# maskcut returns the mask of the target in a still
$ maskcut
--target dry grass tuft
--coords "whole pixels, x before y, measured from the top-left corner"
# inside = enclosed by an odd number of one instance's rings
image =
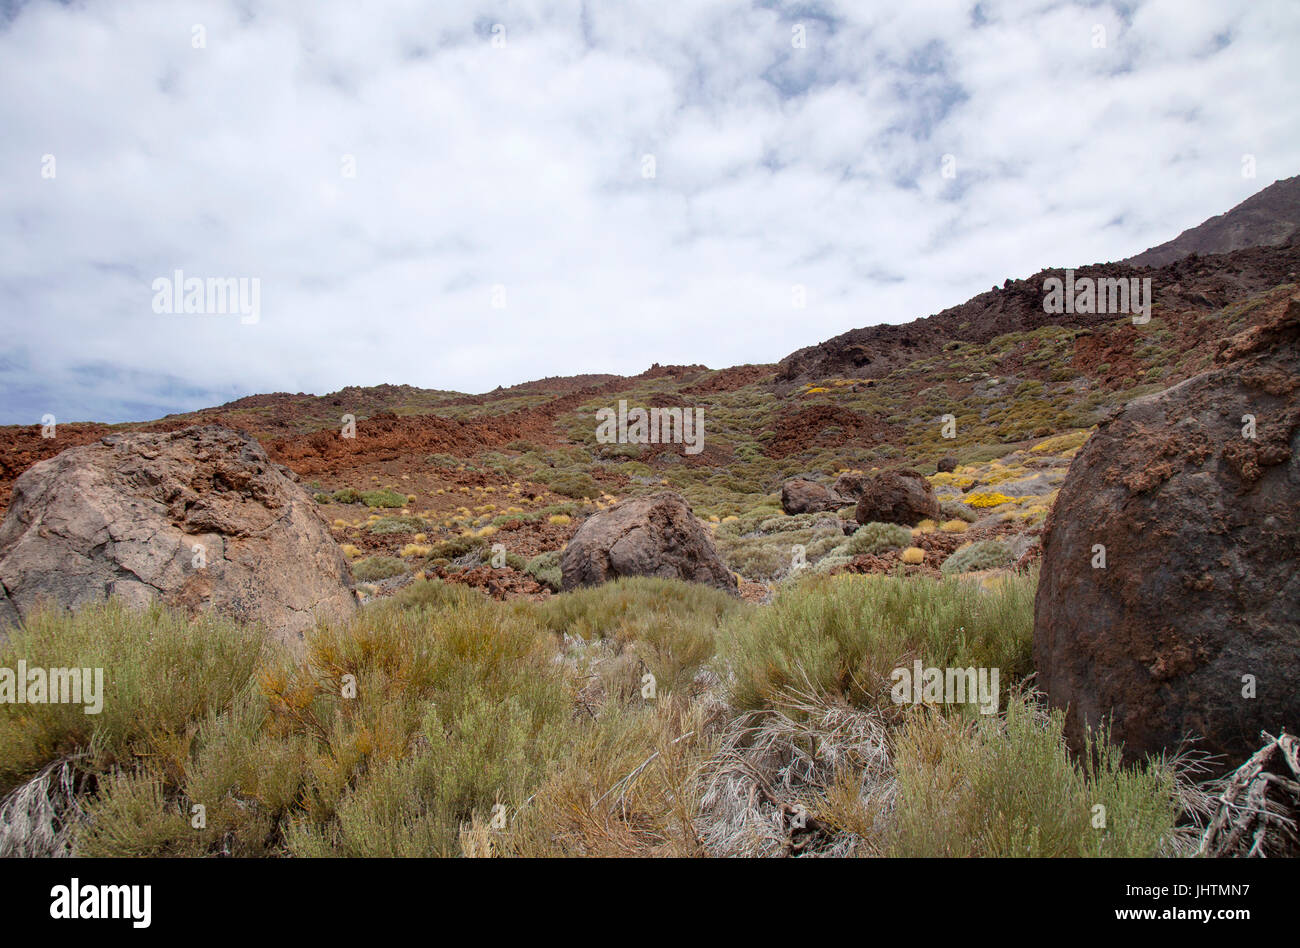
[[[1283,732],[1279,738],[1264,733],[1265,744],[1250,759],[1223,781],[1222,792],[1213,799],[1214,813],[1199,844],[1199,854],[1204,856],[1283,857],[1300,855],[1300,833],[1297,828],[1300,818],[1300,738]]]
[[[879,711],[854,709],[837,698],[807,692],[787,691],[769,708],[736,718],[726,730],[719,753],[706,764],[699,775],[701,807],[696,823],[698,835],[712,856],[850,856],[876,853],[872,827],[892,809],[895,787],[886,725]]]
[[[73,855],[73,831],[85,816],[79,797],[87,778],[76,768],[76,756],[59,758],[43,768],[31,779],[15,788],[0,804],[0,858],[15,857],[66,857]]]

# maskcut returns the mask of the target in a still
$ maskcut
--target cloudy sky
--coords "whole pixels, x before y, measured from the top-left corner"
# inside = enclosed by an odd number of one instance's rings
[[[0,0],[0,423],[144,419],[267,391],[316,392],[387,382],[475,392],[553,374],[641,371],[652,363],[763,363],[856,326],[912,320],[1038,268],[1118,259],[1163,241],[1300,168],[1300,2],[1164,0],[1088,3],[981,0],[834,3],[523,0],[519,2],[63,2]],[[188,278],[258,280],[257,321],[230,314],[155,312],[155,281],[179,270]],[[1243,155],[1254,155],[1255,178],[1243,175]]]

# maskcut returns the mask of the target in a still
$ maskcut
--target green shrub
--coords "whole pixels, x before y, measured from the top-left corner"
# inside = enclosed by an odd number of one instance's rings
[[[822,527],[815,529],[803,529],[735,538],[724,535],[716,544],[719,553],[729,568],[752,580],[770,582],[789,575],[794,568],[796,547],[803,547],[805,562],[810,565],[839,545],[845,544],[846,539],[839,527]]]
[[[560,566],[561,551],[557,550],[542,552],[531,559],[524,567],[523,571],[554,592],[559,592],[562,587],[562,572]]]
[[[136,754],[153,753],[161,758],[173,753],[172,742],[205,715],[228,708],[253,685],[252,678],[266,647],[263,633],[206,612],[193,619],[158,606],[136,612],[115,600],[76,611],[40,611],[28,616],[0,648],[0,667],[14,668],[20,658],[31,668],[103,668],[102,711],[86,715],[85,705],[69,703],[0,704],[0,792],[6,791],[50,762],[76,751],[90,753],[78,766],[97,772],[131,761]]]
[[[309,741],[263,732],[267,711],[266,697],[255,691],[232,705],[228,712],[195,722],[190,754],[171,758],[160,768],[157,757],[142,757],[131,770],[117,772],[100,781],[95,795],[85,804],[86,821],[74,834],[77,855],[96,857],[187,855],[273,856],[282,854],[281,826],[291,818],[305,779]],[[195,805],[204,806],[204,825],[196,828],[191,821]]]
[[[597,638],[632,639],[644,627],[667,616],[688,618],[714,627],[724,616],[749,610],[732,595],[702,584],[647,577],[627,577],[592,587],[580,588],[551,598],[535,607],[537,616],[544,626],[557,633],[563,632],[586,639]]]
[[[377,555],[358,560],[352,564],[353,575],[358,581],[371,582],[403,575],[410,571],[407,564],[399,558],[388,556]]]
[[[146,771],[113,772],[101,780],[98,793],[85,804],[86,822],[75,834],[77,855],[91,857],[122,857],[199,855],[201,851],[188,819],[177,802],[169,799],[163,779]]]
[[[473,604],[481,602],[486,597],[479,591],[461,584],[447,583],[437,578],[416,581],[405,586],[388,601],[395,608],[411,610],[418,609],[438,610],[467,608]]]
[[[973,523],[979,519],[979,514],[973,509],[964,503],[954,500],[941,501],[941,511],[944,520],[960,519],[968,523]]]
[[[577,471],[562,471],[547,475],[543,481],[542,474],[537,475],[537,479],[542,480],[553,492],[567,497],[592,499],[600,496],[603,492],[598,483],[588,474]]]
[[[362,502],[362,493],[352,488],[343,488],[333,492],[329,497],[336,503],[345,504],[352,504]]]
[[[423,583],[401,602],[380,604],[347,626],[319,628],[307,638],[307,654],[288,674],[267,683],[281,728],[315,741],[309,765],[313,777],[302,816],[289,826],[286,843],[297,855],[451,855],[457,851],[459,827],[476,815],[487,819],[496,803],[518,808],[540,779],[548,761],[560,755],[572,722],[570,701],[549,640],[525,612],[508,609],[471,591],[452,593],[433,583]],[[355,678],[355,697],[343,697],[345,674]],[[419,600],[432,594],[441,602],[436,609]]]
[[[1031,670],[1034,576],[1011,576],[991,590],[954,579],[938,581],[876,576],[810,576],[780,591],[772,605],[727,623],[719,647],[731,676],[732,704],[746,711],[767,706],[783,689],[796,688],[841,695],[853,703],[889,703],[890,672],[916,658],[936,667],[998,667],[1003,688]]]
[[[768,535],[812,528],[819,523],[825,523],[833,520],[833,515],[822,513],[809,514],[787,515],[762,519],[757,526],[757,531]]]
[[[641,673],[646,670],[655,676],[657,690],[661,695],[689,692],[697,674],[714,655],[717,630],[726,617],[747,614],[754,608],[721,591],[701,584],[654,578],[634,577],[559,594],[533,608],[543,624],[552,631],[589,640],[601,639],[611,644],[615,652],[630,658],[629,680],[640,687]]]
[[[902,525],[878,522],[872,522],[860,526],[848,540],[848,552],[852,555],[877,554],[892,549],[904,548],[911,545],[912,533],[910,529]]]
[[[360,493],[360,499],[367,506],[373,508],[395,508],[405,506],[408,502],[406,495],[388,488],[369,490]]]
[[[397,533],[415,533],[425,531],[429,526],[427,521],[417,516],[386,516],[369,525],[368,529],[371,534],[382,535]]]
[[[1013,558],[1010,548],[1006,543],[996,540],[986,540],[976,542],[955,552],[945,560],[941,566],[941,571],[945,574],[953,575],[972,571],[993,569],[1010,565]]]
[[[909,715],[896,740],[897,794],[890,826],[888,854],[915,857],[1031,857],[1090,856],[1145,857],[1172,855],[1180,837],[1180,776],[1173,766],[1160,760],[1133,767],[1122,766],[1119,752],[1102,733],[1078,762],[1071,757],[1062,734],[1063,716],[1059,710],[1045,715],[1029,697],[1016,696],[1008,704],[1004,715],[980,717],[973,723],[936,714]],[[1093,826],[1097,806],[1104,807],[1105,826]]]
[[[834,781],[807,790],[808,808],[837,833],[856,826],[863,850],[902,856],[1150,856],[1183,853],[1191,836],[1177,824],[1188,787],[1174,766],[1159,762],[1125,768],[1103,732],[1076,758],[1066,751],[1059,717],[1014,692],[1031,669],[1033,575],[1011,575],[989,588],[952,578],[806,576],[783,587],[772,606],[756,607],[703,585],[647,578],[622,580],[533,602],[498,603],[463,585],[418,580],[346,622],[316,627],[295,652],[210,614],[193,619],[159,608],[133,612],[118,604],[33,616],[0,647],[0,666],[104,667],[104,712],[86,716],[79,704],[0,704],[0,789],[10,789],[50,764],[74,769],[83,819],[71,823],[75,853],[90,856],[444,856],[474,850],[523,855],[701,855],[699,774],[718,749],[720,701],[694,697],[720,675],[735,712],[773,708],[798,717],[814,705],[785,700],[792,690],[818,695],[840,723],[807,748],[833,761]],[[929,666],[998,667],[1005,714],[982,716],[968,710],[893,705],[890,671],[915,659]],[[885,727],[884,770],[863,771],[862,758],[834,756],[853,736],[844,701]],[[557,550],[523,564],[539,574],[555,567]],[[815,542],[827,560],[843,554],[828,536]],[[656,700],[640,696],[644,673],[656,676]],[[193,807],[202,804],[207,826],[192,826]],[[1106,826],[1092,826],[1097,804],[1106,807]],[[505,829],[486,828],[496,814],[507,815]]]
[[[750,580],[771,582],[790,575],[794,561],[794,546],[803,546],[805,561],[810,565],[846,540],[834,514],[822,513],[772,516],[761,510],[721,524],[714,530],[715,545],[727,566]]]
[[[438,542],[433,544],[427,558],[430,563],[445,562],[457,559],[469,553],[487,548],[487,538],[472,536],[461,536]]]
[[[827,574],[835,568],[847,565],[853,561],[853,556],[848,553],[848,546],[847,541],[835,547],[827,553],[814,561],[810,559],[810,563],[813,573]]]

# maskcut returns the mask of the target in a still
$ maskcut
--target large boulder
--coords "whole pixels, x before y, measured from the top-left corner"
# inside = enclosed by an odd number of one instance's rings
[[[1176,747],[1187,735],[1203,738],[1194,748],[1222,756],[1221,770],[1241,763],[1260,745],[1260,731],[1300,730],[1300,434],[1300,298],[1281,298],[1266,309],[1259,325],[1220,345],[1219,366],[1165,391],[1133,401],[1098,429],[1074,459],[1044,532],[1042,568],[1035,606],[1034,654],[1039,683],[1054,706],[1066,709],[1067,737],[1081,747],[1086,728],[1107,719],[1129,758]]]
[[[597,585],[624,576],[654,576],[702,583],[735,593],[738,582],[720,559],[710,536],[694,516],[685,500],[674,492],[664,491],[626,500],[587,519],[571,539],[561,555],[562,588],[567,591],[577,587]]]
[[[783,484],[781,494],[781,503],[783,511],[787,514],[815,513],[839,509],[846,503],[837,493],[823,485],[807,479],[792,479]]]
[[[319,617],[338,620],[355,612],[356,602],[347,562],[309,495],[247,435],[214,424],[164,433],[133,433],[108,436],[94,444],[71,448],[26,470],[15,483],[11,503],[0,530],[0,626],[17,623],[42,601],[74,608],[115,596],[136,607],[156,601],[192,611],[209,608],[243,621],[262,624],[271,635],[291,642]]]
[[[858,500],[855,516],[858,523],[882,522],[913,526],[925,519],[940,519],[940,505],[928,480],[918,472],[907,468],[884,471],[864,482]]]

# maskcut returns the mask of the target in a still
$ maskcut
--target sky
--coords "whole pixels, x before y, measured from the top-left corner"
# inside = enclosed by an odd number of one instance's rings
[[[1043,268],[1117,260],[1167,240],[1300,169],[1300,4],[1292,0],[1156,0],[1088,3],[982,0],[835,3],[524,0],[517,2],[189,2],[0,0],[0,423],[144,420],[268,391],[319,393],[386,382],[477,393],[539,377],[594,372],[637,374],[653,363],[764,364],[857,326],[911,321]],[[257,311],[208,312],[207,281],[240,281]],[[202,287],[189,312],[166,287],[177,271]]]

